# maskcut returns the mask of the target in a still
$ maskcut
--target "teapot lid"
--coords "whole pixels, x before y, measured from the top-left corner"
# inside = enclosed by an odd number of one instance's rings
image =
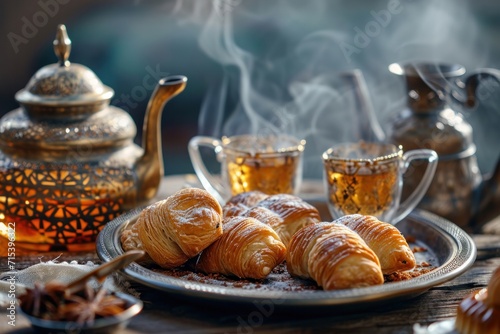
[[[92,147],[92,154],[102,153],[106,154],[131,144],[137,131],[135,123],[128,113],[109,104],[114,92],[110,87],[105,86],[89,68],[78,64],[72,64],[68,61],[71,45],[64,25],[59,25],[54,43],[54,50],[59,59],[59,63],[46,66],[37,71],[25,88],[16,93],[16,98],[22,107],[7,113],[0,121],[0,149],[5,153],[19,155],[26,154],[34,159],[41,157],[46,160],[53,157],[67,156],[68,151],[80,150],[84,147]]]
[[[113,89],[104,85],[92,70],[85,66],[78,64],[71,64],[68,59],[71,51],[71,41],[68,37],[65,25],[59,25],[54,42],[54,51],[60,62],[45,66],[38,70],[30,80],[25,88],[16,93],[15,98],[23,107],[30,116],[39,119],[52,119],[63,118],[67,120],[84,118],[107,107],[114,93]]]

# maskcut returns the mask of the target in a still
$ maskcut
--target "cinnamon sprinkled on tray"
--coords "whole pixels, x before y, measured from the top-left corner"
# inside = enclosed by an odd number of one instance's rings
[[[194,282],[203,283],[217,286],[265,291],[290,291],[297,292],[301,291],[305,292],[310,291],[323,290],[314,282],[309,280],[305,280],[291,276],[286,269],[286,265],[282,263],[274,269],[266,279],[259,280],[241,279],[226,276],[219,274],[206,274],[199,272],[195,272],[191,269],[189,264],[185,266],[170,270],[157,267],[151,269],[157,272],[172,277]],[[385,283],[407,280],[429,272],[436,269],[425,261],[417,265],[415,269],[409,271],[384,275]]]
[[[420,246],[414,246],[412,249],[413,253],[424,252],[428,251],[427,250],[427,248]]]
[[[414,236],[408,235],[406,237],[405,235],[405,240],[406,238],[407,243],[414,243],[416,242],[416,238]]]
[[[387,275],[384,275],[385,282],[395,282],[407,280],[414,278],[427,273],[430,272],[436,268],[420,269],[419,270],[417,265],[417,268],[411,271],[402,272],[398,272]]]

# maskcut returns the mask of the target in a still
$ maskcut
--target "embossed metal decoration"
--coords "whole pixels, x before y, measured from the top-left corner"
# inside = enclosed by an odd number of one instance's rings
[[[128,113],[109,104],[114,92],[110,87],[105,86],[89,68],[69,62],[71,42],[67,35],[65,26],[60,25],[53,45],[60,62],[43,67],[32,77],[27,86],[15,95],[21,107],[6,114],[0,121],[0,256],[6,256],[14,244],[17,255],[32,252],[59,250],[79,251],[95,249],[96,236],[105,224],[124,212],[147,202],[156,195],[163,172],[160,124],[161,115],[165,103],[184,89],[187,79],[183,76],[171,76],[160,80],[152,96],[145,115],[142,148],[135,144],[136,126]]]

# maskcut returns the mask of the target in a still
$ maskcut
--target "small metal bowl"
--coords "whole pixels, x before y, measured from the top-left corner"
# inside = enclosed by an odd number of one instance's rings
[[[127,294],[121,293],[115,293],[116,296],[126,301],[127,308],[118,315],[95,319],[91,324],[85,324],[83,325],[76,322],[64,321],[58,321],[41,319],[25,313],[20,307],[18,308],[22,314],[28,318],[34,330],[38,333],[63,334],[72,333],[91,334],[112,333],[118,330],[126,327],[131,318],[138,314],[143,309],[143,303],[141,300]]]

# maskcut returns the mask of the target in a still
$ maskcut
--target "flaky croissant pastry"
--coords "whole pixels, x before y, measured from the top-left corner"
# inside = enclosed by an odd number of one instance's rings
[[[196,266],[197,269],[207,273],[218,273],[230,276],[236,276],[240,278],[248,278],[261,279],[265,277],[279,264],[284,260],[286,251],[285,247],[274,230],[267,225],[253,218],[237,216],[233,217],[225,218],[224,225],[224,233],[219,239],[202,252]]]
[[[379,261],[375,254],[357,234],[342,224],[331,222],[322,222],[309,225],[298,231],[292,238],[289,244],[286,259],[287,269],[291,275],[312,279],[325,290],[341,289],[361,287],[383,284],[384,280]]]
[[[238,216],[249,209],[257,205],[261,201],[270,196],[258,191],[248,191],[236,195],[232,197],[227,201],[223,207],[223,217],[229,217]]]
[[[379,259],[383,273],[386,274],[413,269],[416,264],[416,259],[406,240],[399,230],[394,226],[388,223],[383,222],[372,216],[368,216],[357,214],[343,216],[335,221],[345,225],[360,235],[361,237],[375,253]]]
[[[284,244],[287,245],[292,236],[300,229],[304,226],[321,221],[319,212],[316,208],[299,197],[293,195],[285,194],[267,195],[258,191],[248,191],[250,192],[241,193],[230,198],[223,208],[224,217],[244,216],[249,217],[253,217],[270,226],[275,230]]]
[[[121,246],[125,252],[132,250],[145,250],[140,239],[138,229],[139,224],[137,222],[130,227],[125,229],[124,229],[120,237]],[[136,262],[146,265],[155,263],[147,253]]]
[[[270,196],[260,191],[254,190],[252,191],[244,192],[233,196],[225,203],[228,204],[241,204],[246,206],[247,207],[251,207],[255,206],[260,202]]]
[[[284,244],[287,245],[294,234],[303,227],[311,224],[320,222],[321,218],[319,212],[316,208],[299,197],[287,194],[279,194],[275,195],[272,195],[257,203],[256,206],[270,210],[279,216],[282,220],[280,224],[275,224],[272,226],[278,233]]]
[[[198,254],[222,235],[222,209],[217,200],[204,190],[196,188],[187,188],[179,191],[165,199],[145,208],[138,217],[138,234],[144,249],[157,264],[165,268],[173,268],[185,263],[189,259]]]
[[[286,245],[288,242],[288,240],[282,240],[287,237],[287,232],[283,233],[284,229],[284,222],[283,218],[276,213],[264,207],[257,206],[250,208],[243,212],[238,215],[245,217],[251,217],[256,219],[265,224],[270,226],[277,234],[282,242]]]

